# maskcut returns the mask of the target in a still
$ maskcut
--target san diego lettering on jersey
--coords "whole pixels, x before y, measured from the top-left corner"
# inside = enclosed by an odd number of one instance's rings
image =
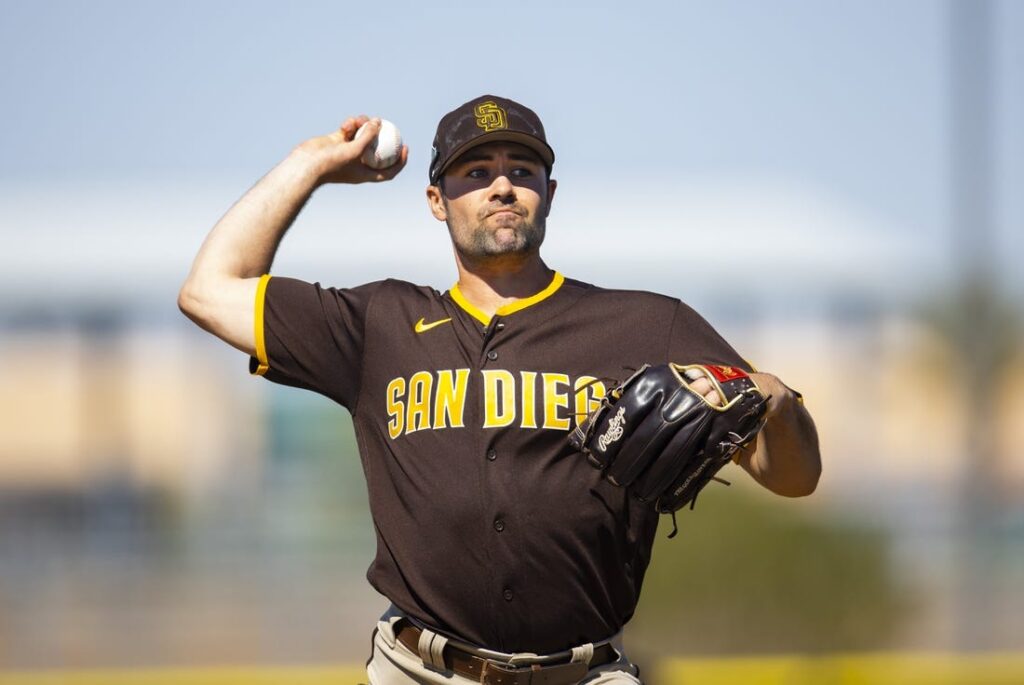
[[[592,376],[584,375],[574,378],[565,373],[534,371],[513,372],[505,369],[487,369],[474,371],[468,368],[416,372],[408,377],[396,377],[388,383],[385,394],[389,437],[393,439],[416,431],[466,427],[466,407],[471,383],[481,383],[483,407],[481,428],[517,427],[569,431],[584,417],[598,408],[607,389],[604,383]]]

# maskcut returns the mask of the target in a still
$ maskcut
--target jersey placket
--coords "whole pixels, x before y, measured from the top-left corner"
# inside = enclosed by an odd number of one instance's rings
[[[563,280],[558,274],[547,290],[524,304],[489,316],[471,305],[459,294],[451,298],[462,323],[476,322],[476,326],[465,326],[480,335],[474,386],[480,390],[473,398],[481,415],[483,459],[482,486],[484,548],[491,567],[484,572],[486,595],[492,608],[489,623],[496,639],[491,648],[507,650],[523,643],[525,626],[530,625],[531,599],[538,592],[529,585],[540,559],[524,559],[524,555],[531,554],[528,534],[522,478],[524,441],[533,437],[542,417],[538,409],[537,372],[529,362],[531,355],[521,348],[530,322],[536,322],[538,314],[544,319]],[[522,395],[527,385],[530,389],[526,398]]]
[[[518,393],[512,392],[512,413],[515,419],[507,426],[485,428],[483,432],[486,460],[483,478],[485,492],[486,512],[492,542],[488,545],[492,566],[489,591],[497,610],[495,616],[521,613],[523,582],[513,571],[520,566],[515,561],[515,550],[521,546],[517,544],[519,518],[515,510],[514,456],[516,451],[514,436],[518,409],[515,405]],[[500,382],[496,379],[486,381],[483,377],[490,372],[508,372],[516,382],[516,371],[508,366],[511,349],[503,345],[509,330],[509,322],[496,314],[484,329],[479,362],[482,385],[485,389],[481,399],[485,405],[482,409],[486,418],[489,413],[503,415],[510,413],[510,408],[504,405],[509,396],[497,390]],[[506,643],[511,638],[506,626],[515,624],[516,620],[502,621],[498,627],[502,642]],[[510,382],[506,376],[500,383]]]

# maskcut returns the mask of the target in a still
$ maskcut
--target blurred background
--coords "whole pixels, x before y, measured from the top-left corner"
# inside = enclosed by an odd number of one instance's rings
[[[803,392],[820,434],[824,473],[817,493],[797,501],[773,496],[732,466],[732,488],[711,487],[671,542],[660,532],[640,607],[626,634],[631,655],[664,683],[711,660],[925,654],[936,675],[988,654],[1008,658],[999,682],[1022,682],[1024,642],[1024,269],[1024,2],[1003,0],[662,3],[396,3],[374,6],[319,2],[0,2],[0,232],[0,679],[6,673],[213,666],[356,665],[368,658],[371,625],[388,604],[364,580],[375,543],[349,415],[329,399],[249,376],[246,356],[198,329],[177,310],[176,295],[206,234],[235,200],[300,142],[362,112],[394,120],[410,148],[409,167],[391,184],[320,188],[284,240],[271,273],[345,287],[390,276],[447,289],[457,278],[445,228],[428,215],[424,193],[433,130],[443,113],[484,92],[515,98],[539,112],[556,153],[559,187],[544,252],[548,265],[582,281],[669,293],[696,307],[748,360]],[[835,673],[790,671],[773,682],[839,682]],[[768,682],[758,666],[742,682]]]

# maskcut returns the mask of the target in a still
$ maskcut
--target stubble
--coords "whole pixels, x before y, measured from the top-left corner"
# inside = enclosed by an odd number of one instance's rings
[[[527,218],[527,213],[519,204],[508,204],[492,205],[481,209],[475,218],[462,221],[455,219],[448,221],[449,232],[457,250],[465,256],[477,259],[537,251],[543,242],[546,229],[544,217]]]

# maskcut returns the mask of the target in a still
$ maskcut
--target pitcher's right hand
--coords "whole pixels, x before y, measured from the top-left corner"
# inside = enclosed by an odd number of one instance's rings
[[[319,183],[349,183],[378,182],[392,179],[405,167],[408,155],[408,147],[403,145],[399,162],[385,169],[374,169],[363,164],[360,159],[363,151],[376,136],[380,129],[380,118],[371,119],[365,115],[347,118],[339,129],[329,134],[312,138],[301,143],[293,150],[293,154],[306,157],[316,170]],[[360,126],[368,122],[367,133],[355,141],[355,135]]]

